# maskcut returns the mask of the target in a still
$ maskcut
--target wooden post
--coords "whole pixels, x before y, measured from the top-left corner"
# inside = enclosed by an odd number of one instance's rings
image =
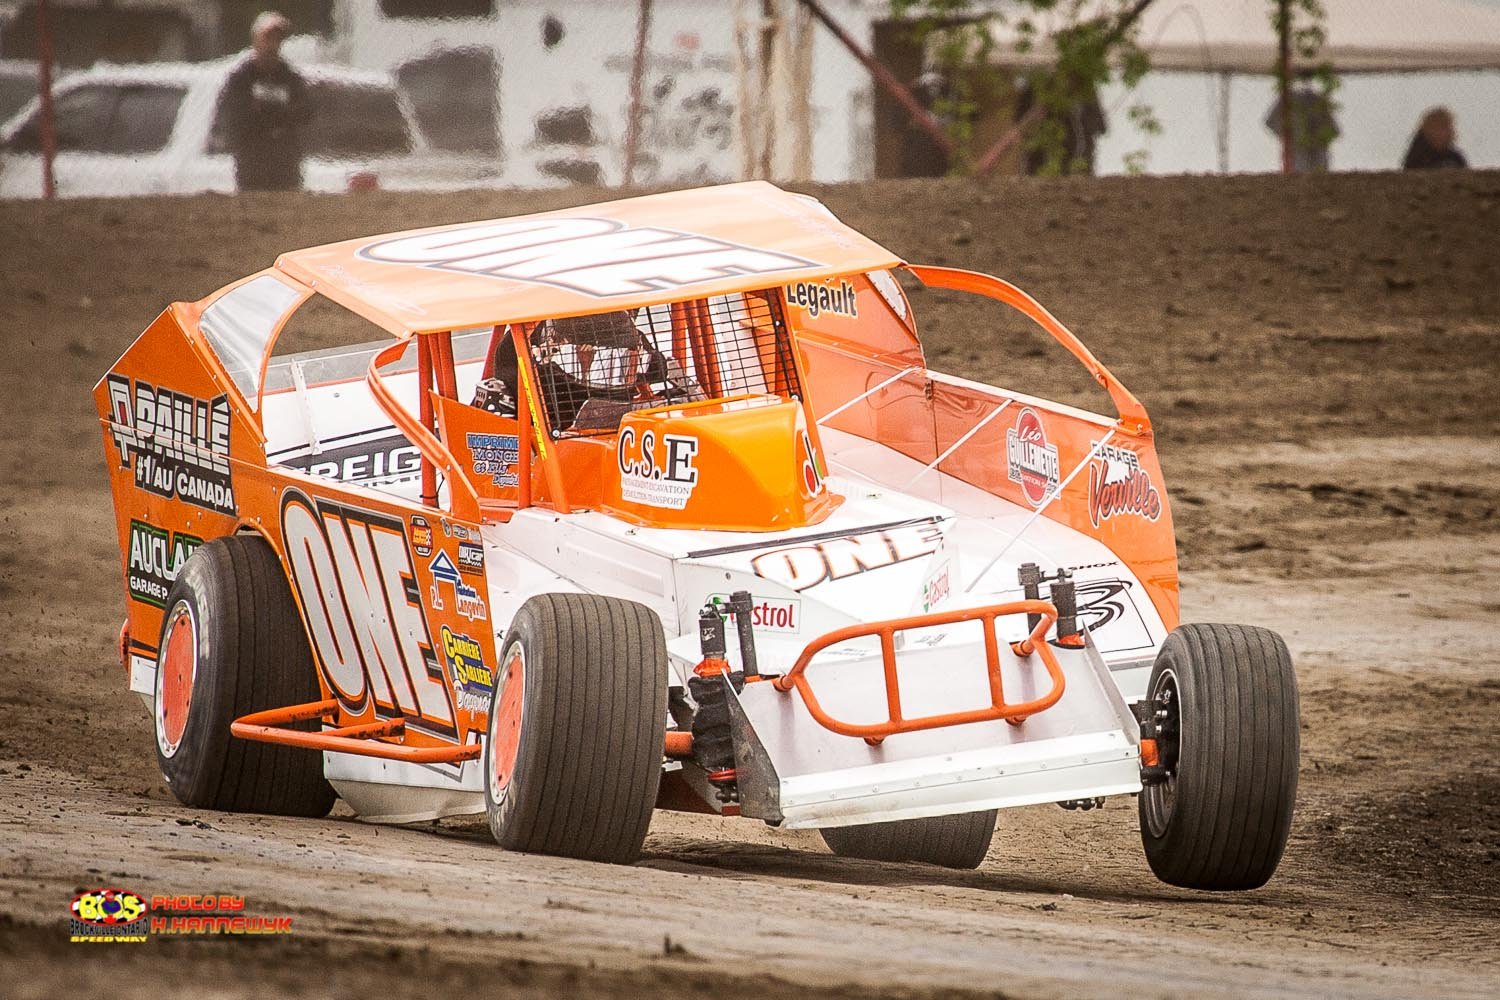
[[[43,197],[48,200],[54,199],[56,195],[54,166],[56,143],[52,89],[53,51],[52,38],[48,14],[48,0],[38,0],[36,7],[36,24],[38,35],[38,83],[40,102],[39,135],[42,157],[42,173]]]
[[[1292,17],[1291,0],[1278,0],[1277,20],[1279,49],[1277,72],[1277,87],[1279,98],[1279,125],[1281,144],[1283,174],[1294,173],[1294,164],[1291,91],[1291,53]]]
[[[623,186],[633,185],[639,139],[641,107],[641,95],[652,9],[652,0],[640,0],[633,62],[630,83],[628,120],[625,140]]]
[[[949,158],[955,153],[955,143],[937,120],[893,74],[871,54],[864,50],[824,9],[816,0],[800,0],[806,9],[836,37],[844,46],[872,75],[876,83],[904,107],[912,119]]]

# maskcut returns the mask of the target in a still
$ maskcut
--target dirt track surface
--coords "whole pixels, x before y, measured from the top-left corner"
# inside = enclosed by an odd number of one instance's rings
[[[1500,373],[1500,174],[889,184],[817,190],[837,214],[914,261],[976,267],[1017,281],[1074,328],[1154,413],[1182,551],[1185,620],[1251,621],[1283,631],[1297,660],[1303,699],[1303,765],[1298,812],[1281,872],[1265,889],[1230,897],[1190,893],[1157,884],[1141,856],[1131,800],[1083,815],[1044,806],[1002,813],[991,856],[977,873],[849,861],[829,856],[815,834],[780,834],[753,823],[658,814],[639,866],[615,868],[498,851],[480,828],[450,825],[440,831],[367,827],[340,813],[318,822],[187,811],[162,789],[140,701],[125,692],[113,649],[124,601],[89,387],[166,301],[196,298],[295,247],[379,231],[595,201],[595,192],[461,196],[277,197],[0,206],[0,408],[7,420],[0,446],[0,710],[7,722],[0,740],[0,993],[21,997],[69,994],[107,979],[116,995],[188,996],[498,990],[524,995],[930,995],[975,992],[1016,996],[1201,994],[1493,996],[1500,993],[1500,764],[1500,407],[1493,390]],[[250,913],[294,916],[293,937],[245,941],[155,940],[140,946],[86,949],[66,943],[66,908],[75,891],[110,884],[149,893],[244,893]],[[1102,405],[1065,354],[999,314],[926,291],[914,299],[933,367],[1096,407]]]

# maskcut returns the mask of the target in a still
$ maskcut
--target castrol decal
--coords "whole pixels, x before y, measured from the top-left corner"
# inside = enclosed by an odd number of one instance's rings
[[[1041,417],[1028,406],[1020,412],[1014,426],[1007,430],[1007,467],[1009,480],[1019,484],[1023,494],[1033,507],[1040,507],[1051,491],[1055,490],[1059,482],[1060,464],[1057,446],[1048,443]]]
[[[755,630],[770,633],[796,634],[801,632],[802,601],[795,598],[769,598],[753,595],[751,614],[752,626]],[[719,593],[709,595],[708,601],[718,607],[723,613],[733,615],[730,611],[730,595]]]

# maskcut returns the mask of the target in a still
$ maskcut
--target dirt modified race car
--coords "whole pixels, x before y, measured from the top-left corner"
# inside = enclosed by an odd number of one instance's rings
[[[837,854],[974,867],[986,856],[998,808],[1046,802],[1086,809],[1113,795],[1138,795],[1144,853],[1160,879],[1205,890],[1259,887],[1276,869],[1290,823],[1299,757],[1296,684],[1285,643],[1260,627],[1179,623],[1177,562],[1170,510],[1146,410],[1055,317],[1010,283],[970,271],[909,264],[841,223],[816,200],[752,182],[354,240],[297,251],[198,302],[169,305],[96,386],[130,611],[120,637],[125,673],[152,713],[160,771],[181,802],[204,808],[320,816],[340,797],[364,820],[399,823],[483,812],[504,848],[619,862],[637,857],[654,807],[737,815],[788,828],[817,828]],[[985,297],[1022,312],[1070,351],[1114,402],[1112,418],[928,370],[903,281]],[[379,340],[287,355],[273,350],[288,320],[315,301],[380,334]]]

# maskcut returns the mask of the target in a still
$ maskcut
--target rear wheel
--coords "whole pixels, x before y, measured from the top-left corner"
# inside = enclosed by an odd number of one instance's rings
[[[1159,651],[1147,689],[1159,730],[1158,748],[1166,779],[1145,787],[1139,797],[1140,830],[1148,861],[1160,880],[1181,887],[1210,890],[1245,890],[1263,886],[1274,873],[1285,847],[1294,806],[1299,756],[1299,715],[1295,675],[1287,646],[1275,632],[1253,626],[1190,624],[1175,629]]]
[[[667,711],[668,662],[662,626],[655,612],[637,603],[595,595],[546,594],[525,602],[502,641],[486,741],[485,783],[488,818],[494,837],[505,849],[619,863],[634,862],[644,840],[660,782]]]
[[[997,810],[987,810],[973,813],[822,829],[820,833],[831,850],[839,856],[884,861],[919,862],[960,869],[976,869],[987,855],[995,826]]]
[[[307,816],[325,816],[336,795],[323,776],[321,755],[316,751],[235,739],[228,730],[233,719],[253,712],[318,700],[320,692],[312,654],[279,560],[264,539],[249,535],[220,538],[199,548],[182,568],[167,598],[158,658],[153,717],[159,767],[172,793],[186,805],[221,810]]]

